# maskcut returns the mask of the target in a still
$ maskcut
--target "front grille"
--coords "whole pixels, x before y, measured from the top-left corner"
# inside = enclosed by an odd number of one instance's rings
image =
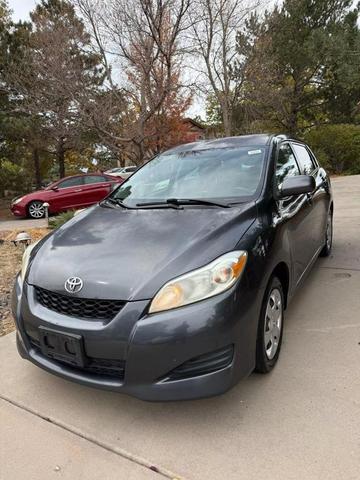
[[[117,377],[119,379],[123,379],[125,372],[125,360],[106,359],[102,359],[90,357],[89,359],[89,363],[82,369],[90,373],[101,375],[108,375],[113,377]]]
[[[39,287],[34,287],[37,302],[49,309],[68,316],[80,318],[111,320],[118,314],[125,304],[123,301],[94,299],[88,299],[76,297],[72,297],[49,291]]]
[[[125,367],[126,363],[125,360],[106,359],[91,357],[86,356],[86,363],[84,367],[69,366],[69,364],[65,362],[61,362],[60,360],[56,360],[57,363],[61,364],[73,369],[97,375],[104,376],[116,377],[117,380],[123,380],[125,373]],[[40,342],[32,338],[31,337],[30,342],[33,348],[34,348],[39,352],[41,352]]]
[[[167,381],[177,380],[189,378],[207,374],[220,370],[230,365],[233,359],[234,351],[234,345],[229,346],[224,348],[192,359],[175,368],[166,377]]]

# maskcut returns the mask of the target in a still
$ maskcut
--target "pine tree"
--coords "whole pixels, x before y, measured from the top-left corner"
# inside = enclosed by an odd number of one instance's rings
[[[73,5],[66,0],[42,0],[31,14],[32,29],[26,53],[19,61],[15,61],[12,67],[12,80],[15,90],[24,100],[24,108],[29,116],[37,118],[43,129],[43,133],[50,142],[50,150],[55,154],[59,169],[60,178],[65,176],[65,155],[68,150],[81,148],[83,136],[86,132],[86,125],[82,122],[81,107],[83,99],[90,95],[103,82],[103,75],[98,63],[98,58],[90,52],[90,39],[81,20],[77,16]]]
[[[300,135],[312,126],[329,121],[342,111],[345,116],[354,109],[359,99],[359,68],[353,66],[355,58],[359,60],[359,48],[357,20],[357,9],[352,9],[352,0],[285,0],[281,7],[277,7],[271,12],[267,12],[263,19],[254,14],[247,23],[247,28],[238,34],[238,52],[242,62],[241,75],[246,76],[238,106],[252,109],[252,118],[262,119],[264,125],[272,125],[274,129],[284,131],[292,136]],[[352,51],[352,58],[347,54]]]

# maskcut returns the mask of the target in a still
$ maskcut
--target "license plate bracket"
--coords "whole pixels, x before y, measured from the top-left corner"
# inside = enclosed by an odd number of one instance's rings
[[[42,354],[52,359],[57,360],[75,367],[84,367],[86,363],[86,358],[84,350],[83,339],[81,335],[67,333],[53,329],[51,329],[40,326],[39,329],[39,337],[41,350]]]

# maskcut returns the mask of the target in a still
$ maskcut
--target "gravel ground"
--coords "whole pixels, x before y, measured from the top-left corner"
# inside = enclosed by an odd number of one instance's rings
[[[11,241],[15,238],[18,232],[16,229],[11,231],[4,231],[0,232],[0,337],[14,330],[15,327],[11,311],[11,295],[14,279],[21,266],[21,262],[23,251],[22,247],[15,247]],[[44,236],[48,231],[45,229],[29,229],[28,232],[34,241]]]

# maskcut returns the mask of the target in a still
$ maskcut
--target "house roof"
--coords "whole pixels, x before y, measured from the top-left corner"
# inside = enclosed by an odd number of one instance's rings
[[[183,123],[190,123],[197,127],[198,128],[204,130],[206,130],[206,127],[200,123],[193,119],[189,117],[187,117],[182,120]]]

